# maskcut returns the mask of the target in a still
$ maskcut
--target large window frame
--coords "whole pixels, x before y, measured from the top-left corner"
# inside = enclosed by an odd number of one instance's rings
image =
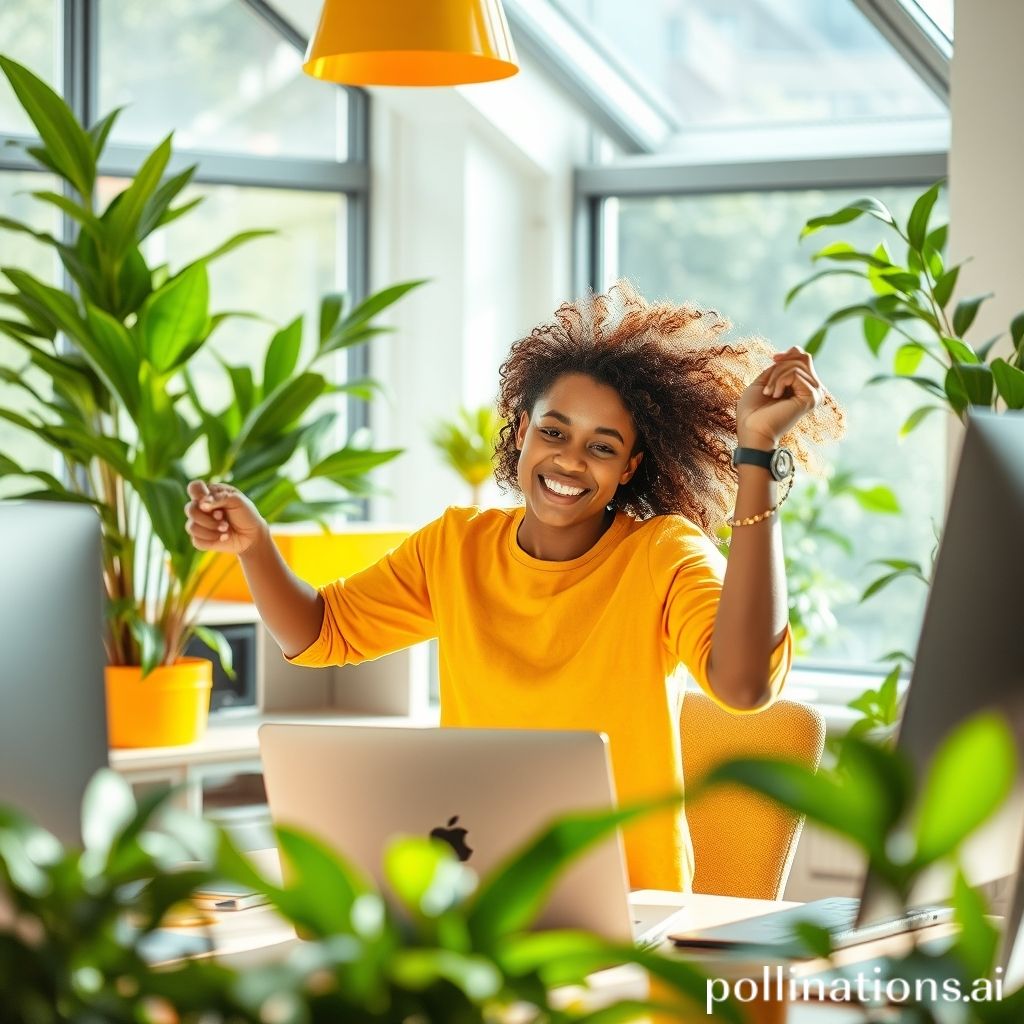
[[[348,95],[347,159],[343,161],[216,153],[177,148],[167,170],[170,175],[196,163],[195,183],[327,192],[344,195],[347,201],[346,275],[345,290],[356,303],[368,293],[370,183],[369,156],[369,94],[363,89],[340,86]],[[98,110],[99,20],[101,0],[60,0],[57,19],[62,95],[82,123],[92,124],[102,112]],[[124,177],[133,175],[147,154],[148,147],[110,143],[97,167],[98,176]],[[0,132],[0,171],[39,171],[38,167],[23,151],[22,146],[40,144],[34,137]],[[262,0],[234,0],[248,8],[301,54],[305,52],[307,39]],[[346,373],[352,379],[369,375],[369,355],[364,346],[347,350]],[[346,405],[346,421],[350,431],[369,425],[367,403],[349,396]],[[62,214],[61,239],[69,242],[77,231],[74,221]],[[64,287],[72,286],[65,273]]]
[[[605,280],[606,254],[602,209],[605,200],[626,197],[688,197],[710,194],[840,188],[862,188],[866,191],[887,186],[926,187],[947,174],[948,150],[937,150],[854,157],[773,159],[738,163],[689,163],[662,157],[630,157],[614,163],[579,167],[574,174],[573,282],[576,295],[600,287]],[[787,690],[787,696],[830,707],[830,725],[842,728],[855,715],[840,706],[877,683],[884,673],[867,673],[860,667],[845,669],[800,666]]]

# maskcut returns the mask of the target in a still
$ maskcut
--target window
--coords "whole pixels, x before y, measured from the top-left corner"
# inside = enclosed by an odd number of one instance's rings
[[[906,218],[918,188],[878,188],[853,191],[817,190],[611,198],[603,202],[602,221],[605,235],[603,285],[620,275],[630,277],[648,298],[688,299],[723,312],[734,322],[733,337],[760,333],[781,349],[806,342],[829,313],[864,296],[862,287],[852,278],[836,275],[811,286],[784,309],[787,290],[813,272],[809,254],[836,237],[870,249],[885,236],[883,226],[865,217],[824,238],[824,232],[797,243],[799,231],[808,218],[831,211],[868,192],[884,200],[899,218]],[[829,462],[892,487],[902,504],[901,516],[868,515],[849,499],[829,507],[834,527],[853,542],[851,555],[834,546],[823,549],[823,570],[854,585],[856,596],[877,573],[863,569],[871,558],[892,557],[915,559],[927,565],[934,542],[932,523],[941,517],[945,449],[942,418],[933,416],[899,444],[899,427],[924,396],[912,385],[897,381],[867,387],[870,376],[891,370],[891,345],[877,361],[868,350],[857,326],[849,324],[835,328],[816,362],[824,380],[846,408],[847,438],[824,454]],[[925,588],[910,580],[900,581],[862,605],[853,600],[834,609],[841,628],[811,654],[815,659],[868,664],[892,649],[912,650],[923,610]]]
[[[5,0],[0,6],[0,52],[15,59],[58,88],[60,63],[57,57],[57,0]],[[0,134],[34,134],[34,129],[4,77],[0,75]]]
[[[268,323],[241,319],[225,321],[214,336],[199,382],[215,408],[227,399],[224,373],[212,363],[215,351],[237,364],[261,361],[273,329],[303,313],[311,346],[321,295],[342,290],[358,298],[367,272],[359,240],[366,237],[365,139],[349,130],[349,106],[366,103],[364,95],[305,78],[294,34],[287,41],[244,0],[172,0],[158,5],[109,3],[83,5],[85,27],[54,0],[6,0],[0,8],[0,49],[59,89],[60,41],[95,75],[70,102],[82,120],[124,105],[101,164],[96,199],[104,204],[126,184],[123,175],[139,166],[147,150],[173,130],[177,165],[198,164],[194,183],[183,197],[206,196],[202,211],[176,221],[147,240],[151,261],[177,267],[209,251],[241,230],[279,228],[279,235],[249,243],[211,265],[211,300],[215,311],[241,310],[267,317]],[[18,148],[2,146],[6,135],[32,136],[34,129],[4,80],[0,82],[0,216],[46,218],[35,225],[58,235],[72,228],[25,193],[55,186],[47,176],[30,172],[31,162]],[[62,274],[47,248],[24,236],[0,230],[4,264],[19,265],[59,284]],[[39,445],[15,427],[0,423],[0,451],[33,468],[40,466]],[[349,373],[363,375],[361,351],[338,355],[332,367],[320,366],[340,381]],[[0,337],[0,366],[19,369],[24,360],[14,343]],[[28,398],[16,387],[0,380],[3,404],[20,409]],[[365,406],[350,406],[349,429],[365,423]],[[24,491],[24,481],[7,480],[0,494]],[[87,96],[98,95],[97,110],[83,111]],[[88,39],[97,39],[97,60],[91,60]]]
[[[310,157],[334,160],[346,158],[346,92],[311,80],[301,71],[301,55],[240,0],[163,0],[158,4],[113,3],[100,6],[99,61],[100,109],[126,106],[112,134],[113,141],[152,145],[174,129],[176,148],[270,156]]]
[[[716,129],[866,121],[945,120],[948,113],[940,100],[927,88],[850,0],[787,0],[776,4],[746,0],[665,0],[659,3],[624,4],[617,0],[554,0],[667,104],[682,125],[681,143],[687,130],[698,128]]]

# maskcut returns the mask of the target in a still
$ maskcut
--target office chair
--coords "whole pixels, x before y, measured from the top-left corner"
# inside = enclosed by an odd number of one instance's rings
[[[714,786],[702,797],[686,804],[686,814],[692,839],[695,861],[694,892],[764,899],[781,899],[795,855],[804,818],[752,792],[735,785]],[[703,693],[687,689],[680,718],[681,741],[685,784],[689,789],[719,763],[740,756],[780,756],[816,770],[824,748],[825,724],[820,712],[810,706],[783,699],[756,715],[731,715]]]

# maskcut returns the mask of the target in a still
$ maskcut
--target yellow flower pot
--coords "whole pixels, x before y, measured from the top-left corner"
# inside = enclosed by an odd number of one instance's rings
[[[208,659],[183,658],[173,665],[158,667],[143,680],[140,666],[107,666],[105,672],[109,745],[115,748],[130,748],[186,745],[196,741],[206,730],[212,684],[212,664]]]

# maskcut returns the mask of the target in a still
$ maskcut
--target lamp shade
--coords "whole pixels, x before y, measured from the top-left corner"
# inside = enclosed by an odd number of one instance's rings
[[[448,86],[507,78],[518,71],[515,51],[500,0],[325,0],[316,32],[310,42],[303,69],[315,78],[354,85]]]

